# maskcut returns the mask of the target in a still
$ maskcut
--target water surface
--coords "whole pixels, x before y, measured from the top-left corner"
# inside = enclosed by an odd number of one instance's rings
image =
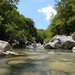
[[[0,57],[0,75],[75,75],[75,53],[73,53],[69,50],[65,50],[55,49],[56,50],[48,49],[18,49],[14,50],[11,50],[19,53],[22,55],[16,56],[12,56]]]

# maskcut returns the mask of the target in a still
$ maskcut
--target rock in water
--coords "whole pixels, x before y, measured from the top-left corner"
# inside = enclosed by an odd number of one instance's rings
[[[18,53],[9,51],[6,51],[5,54],[8,55],[20,55]]]
[[[0,52],[0,56],[2,56],[6,55],[5,52],[4,53],[1,49]]]
[[[12,49],[11,48],[11,47],[9,43],[5,41],[0,40],[0,50],[4,51],[4,52]]]
[[[73,51],[75,54],[75,47],[73,47],[72,49],[72,53]]]
[[[29,45],[25,47],[29,49],[34,48],[32,45]]]
[[[53,37],[50,42],[45,45],[44,48],[49,49],[56,49],[60,48],[65,49],[73,49],[71,48],[75,46],[75,42],[72,38],[71,36],[58,35],[57,35]]]

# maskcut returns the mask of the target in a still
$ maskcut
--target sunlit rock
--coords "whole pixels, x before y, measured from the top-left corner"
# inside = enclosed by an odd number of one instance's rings
[[[73,47],[72,49],[72,53],[73,51],[75,54],[75,47]]]
[[[26,48],[35,48],[31,45],[27,45],[29,46],[26,46]]]
[[[9,51],[6,51],[5,54],[8,55],[20,55],[18,53]]]
[[[65,49],[72,49],[73,46],[75,46],[75,42],[72,38],[71,36],[58,35],[57,35],[53,37],[50,42],[45,45],[44,48],[49,49],[56,49],[60,48]]]
[[[9,43],[5,41],[0,40],[0,50],[5,51],[11,50],[11,47]]]

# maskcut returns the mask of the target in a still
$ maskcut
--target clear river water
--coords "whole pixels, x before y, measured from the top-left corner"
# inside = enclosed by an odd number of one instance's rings
[[[11,51],[18,52],[20,54],[22,54],[17,56],[12,56],[0,57],[0,75],[75,75],[75,53],[72,53],[71,50],[67,50],[53,49],[55,50],[51,49],[16,49]]]

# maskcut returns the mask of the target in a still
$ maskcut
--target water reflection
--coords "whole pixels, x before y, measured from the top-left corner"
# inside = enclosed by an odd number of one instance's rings
[[[53,50],[47,49],[49,50],[43,49],[15,49],[17,50],[12,50],[18,52],[23,55],[15,56],[5,57],[1,59],[0,60],[0,75],[75,75],[75,54],[70,51],[66,50],[56,50],[58,49]]]
[[[17,49],[12,51],[23,52],[29,52],[38,53],[42,53],[55,52],[72,52],[72,50],[59,49],[41,49],[37,48],[34,48],[30,49]]]

